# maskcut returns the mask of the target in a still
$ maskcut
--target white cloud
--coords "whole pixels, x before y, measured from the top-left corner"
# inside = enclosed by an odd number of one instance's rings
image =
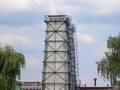
[[[94,32],[98,31],[102,30],[101,31],[105,30],[110,31],[114,29],[117,30],[120,28],[120,25],[110,24],[99,24],[95,23],[92,23],[88,24],[77,24],[77,29],[79,32],[84,30],[85,31],[96,31]]]
[[[33,10],[40,10],[41,7],[45,12],[45,10],[49,10],[50,12],[50,14],[71,14],[69,15],[73,14],[76,15],[74,14],[90,13],[97,15],[103,15],[117,13],[119,12],[120,14],[120,0],[81,0],[77,1],[61,0],[54,0],[56,1],[50,0],[10,0],[12,1],[6,0],[0,0],[0,10],[7,11],[16,11]],[[73,12],[74,10],[74,13]]]
[[[13,44],[17,42],[19,42],[25,44],[27,43],[29,39],[27,37],[18,35],[0,35],[0,42],[7,44]]]
[[[58,7],[52,0],[48,0],[49,6],[51,13],[51,14],[56,15],[57,13],[57,7]]]
[[[94,43],[98,41],[91,36],[87,34],[80,34],[78,31],[77,34],[78,40],[88,43]]]
[[[120,0],[86,0],[72,1],[66,0],[68,1],[62,0],[53,1],[51,0],[47,0],[49,1],[48,3],[50,10],[52,13],[52,14],[56,14],[57,13],[58,15],[58,11],[60,13],[68,14],[72,15],[70,14],[78,14],[82,13],[80,14],[85,13],[91,13],[95,15],[105,15],[110,14],[117,13],[119,12],[120,14],[120,7],[119,3],[120,5]],[[74,10],[74,13],[73,12]]]
[[[93,11],[93,13],[99,15],[112,14],[118,12],[120,12],[120,7],[119,3],[120,5],[120,0],[96,0],[94,4],[95,8]]]
[[[37,5],[41,5],[44,1],[45,0],[0,0],[0,10],[5,11],[12,11],[13,12],[18,11],[22,11],[32,9]]]
[[[5,44],[15,45],[18,44],[23,45],[25,47],[30,48],[34,48],[32,47],[37,48],[40,46],[40,43],[41,43],[43,43],[39,41],[38,43],[38,40],[25,36],[19,35],[12,34],[14,35],[11,34],[9,35],[0,35],[0,43]],[[42,46],[44,44],[41,45]]]
[[[41,61],[37,58],[33,57],[27,57],[26,60],[26,66],[33,67],[34,66],[41,65]]]
[[[75,11],[74,12],[74,14],[83,13],[91,13],[97,15],[105,15],[110,14],[117,13],[119,12],[120,14],[120,7],[119,3],[120,5],[120,0],[86,0],[72,1],[74,2],[67,0],[69,1],[62,0],[58,1],[60,0],[57,0],[55,3],[57,7],[56,6],[57,10],[58,10],[62,12],[65,12],[63,11],[70,13],[68,14],[72,14],[71,12]]]
[[[25,10],[29,8],[29,4],[28,0],[0,0],[0,9],[3,10],[12,11],[21,10]]]
[[[40,4],[44,2],[46,0],[31,0],[34,2],[38,4]]]
[[[25,47],[26,48],[32,48],[37,49],[35,48],[39,49],[37,48],[43,48],[43,44],[44,46],[43,42],[44,32],[45,34],[44,30],[42,30],[39,28],[44,26],[42,25],[44,24],[37,23],[37,24],[29,26],[17,26],[15,27],[7,25],[1,25],[0,28],[0,43],[14,45],[21,45]],[[41,34],[40,36],[38,32],[41,32]],[[45,28],[41,28],[43,29]]]
[[[99,58],[97,57],[101,58],[104,57],[104,53],[107,49],[107,45],[106,44],[108,43],[104,42],[103,43],[101,42],[100,44],[100,42],[96,45],[97,47],[96,46],[93,54],[94,54],[94,57]]]
[[[80,2],[84,2],[85,6],[86,6],[91,9],[92,12],[97,15],[102,15],[111,14],[115,13],[120,12],[120,8],[119,10],[120,6],[119,3],[120,5],[120,0],[83,0]]]

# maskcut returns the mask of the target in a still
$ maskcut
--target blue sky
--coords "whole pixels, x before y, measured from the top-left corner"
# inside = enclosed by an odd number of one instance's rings
[[[120,0],[9,0],[0,0],[0,43],[5,44],[9,44],[13,46],[17,51],[21,52],[25,55],[26,61],[26,68],[22,70],[21,80],[24,81],[41,81],[42,63],[44,56],[43,52],[44,48],[45,31],[46,27],[44,21],[44,15],[56,15],[60,14],[65,15],[69,15],[72,19],[73,23],[77,26],[76,27],[78,42],[78,46],[79,68],[79,78],[82,82],[83,86],[85,84],[88,86],[93,86],[93,78],[97,76],[97,86],[107,86],[105,85],[110,83],[109,82],[105,82],[97,73],[97,69],[95,63],[97,61],[104,57],[104,52],[106,49],[106,40],[107,40],[109,36],[114,36],[118,35],[118,32],[120,32]]]

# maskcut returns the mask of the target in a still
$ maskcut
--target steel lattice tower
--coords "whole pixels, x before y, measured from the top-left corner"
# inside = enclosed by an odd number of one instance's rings
[[[65,15],[47,15],[44,20],[46,24],[46,31],[45,46],[44,57],[43,66],[42,89],[43,90],[75,90],[76,84],[76,72],[75,55],[75,51],[74,38],[75,28],[73,24],[72,24],[70,19],[69,16]]]

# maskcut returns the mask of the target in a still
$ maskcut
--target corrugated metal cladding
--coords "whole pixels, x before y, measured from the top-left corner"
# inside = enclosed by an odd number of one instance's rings
[[[49,15],[45,16],[46,29],[45,46],[44,57],[43,66],[42,89],[43,90],[75,90],[76,82],[76,75],[75,58],[75,52],[74,39],[74,35],[75,29],[74,24],[71,23],[71,19],[66,15]]]

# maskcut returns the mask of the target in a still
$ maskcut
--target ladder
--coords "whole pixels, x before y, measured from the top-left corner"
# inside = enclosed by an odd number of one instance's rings
[[[77,33],[75,31],[74,35],[74,39],[75,49],[75,56],[76,68],[76,84],[79,84],[79,67],[78,54],[78,48],[77,37]]]

